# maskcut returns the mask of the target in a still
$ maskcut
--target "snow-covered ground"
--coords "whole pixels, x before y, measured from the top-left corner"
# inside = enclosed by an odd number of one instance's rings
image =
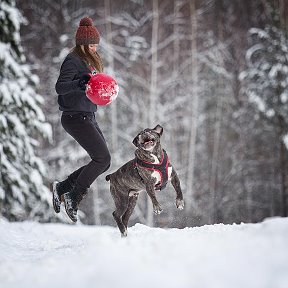
[[[158,287],[169,288],[227,288],[288,288],[288,219],[280,218],[273,218],[258,224],[226,225],[220,224],[195,228],[171,229],[150,228],[139,223],[128,230],[128,237],[123,239],[116,228],[112,227],[89,226],[56,224],[43,224],[27,222],[21,223],[9,223],[0,219],[0,287],[43,288],[69,287],[126,288],[132,287],[139,288],[154,288]]]

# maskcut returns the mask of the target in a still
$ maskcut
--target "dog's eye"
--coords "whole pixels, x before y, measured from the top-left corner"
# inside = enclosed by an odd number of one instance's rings
[[[141,135],[146,134],[144,133],[150,131],[150,129],[149,129],[145,129],[138,134]]]

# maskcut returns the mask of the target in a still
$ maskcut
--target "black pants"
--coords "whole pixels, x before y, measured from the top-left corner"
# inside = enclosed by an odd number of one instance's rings
[[[76,114],[62,114],[61,123],[66,132],[70,134],[87,152],[92,160],[88,164],[80,168],[72,173],[68,176],[69,181],[74,185],[78,184],[77,185],[85,189],[89,188],[96,178],[110,167],[111,157],[103,135],[96,121],[94,113],[80,113]]]

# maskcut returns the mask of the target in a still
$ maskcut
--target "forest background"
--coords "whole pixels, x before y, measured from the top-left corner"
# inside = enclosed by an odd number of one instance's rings
[[[89,161],[84,151],[61,127],[55,87],[61,63],[74,45],[76,30],[82,17],[90,16],[101,35],[99,52],[103,59],[106,73],[112,75],[119,82],[120,90],[117,100],[107,107],[99,107],[96,118],[106,138],[112,157],[112,165],[108,172],[112,172],[134,157],[134,147],[132,141],[136,134],[144,128],[152,128],[159,124],[164,127],[162,143],[179,175],[186,205],[184,211],[177,211],[174,204],[176,195],[170,185],[157,195],[164,211],[160,216],[153,216],[149,199],[142,193],[130,224],[138,222],[153,226],[178,228],[218,223],[257,222],[272,216],[287,216],[287,179],[288,85],[288,3],[284,0],[175,0],[130,0],[72,1],[64,0],[20,1],[2,0],[0,12],[1,29],[0,50],[0,117],[1,145],[0,214],[10,221],[33,220],[44,222],[68,221],[64,214],[54,216],[48,187],[51,181],[64,179],[69,173]],[[102,174],[92,185],[88,196],[81,205],[80,219],[84,224],[115,225],[111,215],[114,207],[109,190],[109,185]],[[14,60],[21,66],[11,65]],[[31,118],[40,122],[30,123]]]

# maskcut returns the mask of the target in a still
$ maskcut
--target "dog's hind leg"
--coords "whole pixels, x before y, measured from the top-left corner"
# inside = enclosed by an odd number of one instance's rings
[[[112,213],[112,214],[114,218],[121,233],[122,238],[123,237],[126,237],[127,235],[127,229],[123,223],[121,217],[118,216],[116,210]]]
[[[140,194],[135,194],[131,196],[130,195],[129,200],[128,207],[126,211],[122,217],[122,221],[126,228],[127,230],[128,224],[129,219],[132,214],[137,202],[138,198],[138,195]]]
[[[111,193],[113,197],[115,204],[116,209],[115,210],[112,214],[114,218],[121,233],[122,238],[127,236],[127,229],[123,223],[122,221],[122,217],[125,213],[128,207],[128,197],[127,193],[123,193],[122,191],[116,191],[116,190],[112,185],[111,189]]]

